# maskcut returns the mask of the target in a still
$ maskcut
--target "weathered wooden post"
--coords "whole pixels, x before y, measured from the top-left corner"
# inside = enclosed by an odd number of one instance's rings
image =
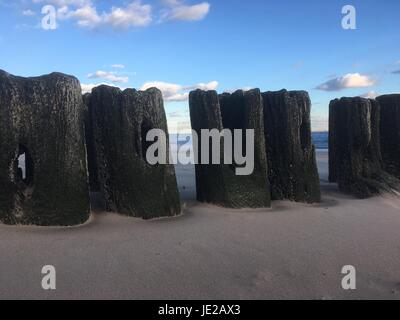
[[[221,134],[225,129],[234,140],[234,130],[242,130],[240,138],[245,140],[247,129],[254,131],[254,170],[248,175],[238,175],[236,170],[239,166],[233,158],[232,164],[227,164],[225,148],[229,142],[233,146],[235,141],[229,141],[225,138],[221,138],[220,158],[221,162],[217,164],[210,164],[199,163],[196,167],[197,198],[199,201],[232,208],[263,208],[271,205],[269,184],[267,174],[267,165],[265,149],[262,99],[259,89],[246,92],[238,91],[232,94],[223,94],[219,96],[216,91],[206,91],[198,90],[191,92],[189,101],[192,127],[199,139],[199,151],[196,157],[201,163],[202,155],[201,146],[208,145],[212,151],[210,139],[206,140],[202,139],[202,130],[218,130]],[[243,143],[243,153],[246,149],[246,143]]]
[[[65,226],[81,224],[89,218],[90,211],[83,118],[84,108],[79,81],[73,77],[57,73],[35,78],[25,78],[13,76],[0,70],[0,220],[7,224],[32,224],[42,226]]]
[[[123,91],[117,88],[106,86],[100,86],[93,89],[92,93],[84,98],[88,106],[87,131],[89,156],[90,180],[95,192],[99,185],[105,199],[107,210],[131,216],[147,219],[179,215],[181,211],[179,194],[173,165],[167,164],[150,165],[146,158],[148,147],[152,144],[146,141],[147,133],[153,129],[160,129],[165,133],[167,146],[167,161],[169,161],[168,134],[167,122],[161,92],[154,88],[144,92],[131,89]]]
[[[265,131],[267,155],[268,160],[269,176],[273,200],[280,200],[287,199],[298,202],[315,203],[319,202],[321,198],[319,176],[316,161],[315,147],[312,142],[310,113],[311,111],[311,102],[308,93],[303,91],[290,91],[283,90],[276,92],[267,92],[262,94],[264,105]]]
[[[381,108],[380,117],[380,121],[381,149],[384,168],[386,171],[400,179],[400,94],[393,94],[391,95],[384,95],[377,98]]]
[[[330,178],[330,182],[337,182],[341,191],[352,194],[359,198],[365,198],[370,197],[381,192],[389,192],[398,187],[399,180],[384,171],[382,167],[382,161],[380,147],[380,107],[378,101],[357,97],[355,98],[345,98],[333,100],[330,104],[329,137],[329,156]]]

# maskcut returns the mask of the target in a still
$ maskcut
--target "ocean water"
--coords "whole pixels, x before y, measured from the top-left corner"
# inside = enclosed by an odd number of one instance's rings
[[[328,148],[328,132],[313,132],[312,135],[313,142],[317,150],[327,150]],[[170,137],[170,141],[172,146],[181,145],[186,143],[188,142],[187,138],[191,140],[191,136],[189,134],[187,135],[179,135],[179,139],[177,134],[171,134]]]
[[[317,150],[327,150],[328,148],[328,132],[313,132],[312,135],[313,142]]]

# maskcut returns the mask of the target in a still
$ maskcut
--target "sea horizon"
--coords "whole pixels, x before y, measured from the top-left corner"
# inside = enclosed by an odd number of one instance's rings
[[[327,131],[314,131],[316,132],[312,132],[312,140],[317,150],[328,150],[329,146],[329,132]],[[172,145],[176,145],[175,141],[177,141],[179,146],[187,143],[188,141],[185,139],[179,140],[179,137],[191,137],[191,133],[171,133],[170,135],[169,133],[170,139],[170,144]]]

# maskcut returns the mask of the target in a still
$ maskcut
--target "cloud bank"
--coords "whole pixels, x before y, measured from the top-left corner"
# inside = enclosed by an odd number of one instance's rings
[[[189,92],[196,89],[207,90],[216,90],[220,84],[216,81],[212,81],[208,83],[200,83],[193,85],[187,86],[159,81],[153,81],[151,82],[147,82],[142,85],[139,89],[144,91],[148,89],[153,87],[157,88],[162,92],[164,100],[167,102],[180,102],[187,101],[189,97]],[[81,84],[83,94],[91,92],[93,88],[102,85],[107,85],[115,87],[118,87],[122,90],[126,89],[126,87],[122,87],[117,83],[125,83],[129,81],[129,79],[120,78],[113,73],[110,73],[102,71],[98,71],[95,73],[89,74],[88,77],[90,79],[97,79],[108,80],[97,84],[89,83],[91,84]]]
[[[109,81],[110,81],[113,83],[125,83],[129,82],[129,77],[123,76],[117,76],[116,73],[112,72],[100,71],[96,71],[96,72],[88,74],[87,78],[88,77],[90,79],[103,79]]]
[[[316,89],[326,91],[340,91],[344,89],[353,88],[361,88],[370,87],[375,85],[375,80],[366,75],[363,75],[359,73],[350,73],[343,76],[332,79],[316,87]]]

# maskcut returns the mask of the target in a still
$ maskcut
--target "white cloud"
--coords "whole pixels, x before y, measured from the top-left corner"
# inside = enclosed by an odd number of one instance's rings
[[[46,2],[58,6],[58,18],[62,20],[75,20],[78,26],[84,28],[92,29],[104,26],[110,26],[116,29],[126,29],[132,27],[143,27],[149,25],[152,21],[152,7],[148,4],[142,4],[142,0],[135,0],[126,6],[124,7],[117,7],[113,6],[110,11],[99,13],[91,0],[50,0]],[[34,2],[42,2],[46,0],[34,0]]]
[[[210,10],[210,5],[208,2],[204,2],[192,5],[185,4],[184,0],[162,0],[169,8],[163,11],[161,21],[165,20],[186,21],[196,21],[203,20],[208,14]]]
[[[117,69],[125,69],[125,65],[121,64],[112,64],[111,67]]]
[[[182,2],[182,0],[162,0],[163,3],[169,6],[177,6],[181,4]]]
[[[64,7],[59,10],[60,14],[62,10],[64,14],[64,19],[72,19],[77,20],[77,22],[78,26],[86,28],[93,28],[97,27],[101,24],[103,23],[103,19],[97,12],[96,8],[90,5],[85,6],[77,9],[73,11],[69,11],[68,7]]]
[[[121,88],[119,89],[124,90],[127,88],[119,86],[118,86],[114,84],[110,83],[102,82],[104,83],[92,84],[85,84],[81,83],[82,94],[91,93],[92,89],[99,86],[104,85],[110,86],[112,87]]]
[[[368,92],[364,94],[363,93],[360,97],[366,98],[369,99],[374,99],[380,95],[378,93],[374,91],[369,91],[371,92]]]
[[[336,78],[328,81],[322,84],[317,87],[318,90],[329,91],[338,91],[349,88],[362,88],[374,86],[376,82],[373,79],[366,75],[364,75],[357,73],[352,74],[347,74],[341,77]]]
[[[53,5],[57,7],[58,18],[61,20],[74,20],[79,27],[84,28],[93,29],[101,27],[111,27],[115,29],[127,29],[133,27],[145,27],[150,25],[153,21],[153,16],[161,16],[160,21],[172,20],[191,21],[198,21],[204,19],[210,11],[210,5],[207,1],[192,5],[187,5],[184,0],[163,0],[165,8],[153,14],[153,8],[151,4],[142,3],[142,0],[132,0],[124,6],[113,6],[108,10],[99,12],[95,4],[95,0],[32,0],[33,3],[43,3]]]
[[[22,13],[23,16],[35,16],[36,14],[37,13],[32,10],[28,9],[29,10],[23,10]]]
[[[96,73],[91,73],[86,76],[90,79],[102,79],[113,82],[114,83],[125,83],[129,82],[129,77],[123,76],[124,77],[117,76],[114,72],[98,71],[94,72]]]
[[[164,99],[167,101],[184,101],[188,99],[188,93],[184,93],[180,92],[185,88],[183,86],[176,84],[156,81],[154,82],[148,82],[142,85],[141,90],[146,90],[150,88],[155,87],[162,91]]]
[[[141,86],[141,90],[146,90],[152,87],[155,87],[162,91],[165,101],[170,102],[175,102],[184,101],[188,100],[189,95],[189,91],[197,89],[206,90],[216,90],[219,85],[217,81],[213,81],[208,83],[200,83],[195,85],[189,86],[184,86],[177,84],[156,81],[154,82],[147,82]]]
[[[83,7],[87,5],[91,5],[93,1],[89,0],[33,0],[33,3],[41,3],[45,2],[47,4],[51,4],[59,7],[70,6],[79,7]]]
[[[190,6],[186,5],[179,5],[176,7],[172,8],[172,9],[167,16],[168,20],[185,21],[197,21],[202,20],[208,15],[210,8],[210,4],[206,2],[204,2],[199,4]]]
[[[174,102],[187,101],[189,96],[189,91],[197,89],[206,90],[216,90],[219,85],[217,81],[213,81],[208,83],[200,83],[195,85],[187,86],[176,84],[158,81],[152,82],[147,82],[142,85],[140,89],[144,91],[150,88],[154,87],[159,89],[163,94],[164,100],[167,102]],[[100,71],[88,75],[88,78],[94,79],[95,78],[101,78],[112,82],[106,82],[95,84],[81,84],[83,93],[89,93],[95,87],[102,85],[107,85],[115,87],[118,87],[122,90],[127,89],[114,84],[119,82],[117,81],[113,81],[113,76],[116,74]]]
[[[105,23],[110,25],[116,28],[121,28],[125,29],[132,26],[137,27],[141,27],[149,25],[152,21],[151,12],[152,14],[152,9],[151,5],[146,4],[142,4],[141,1],[134,1],[129,5],[125,8],[113,7],[111,13],[105,14],[103,17]]]
[[[87,84],[81,83],[82,94],[91,93],[92,89],[96,87],[96,86],[100,86],[102,84]]]
[[[198,89],[205,90],[216,90],[218,87],[219,83],[216,81],[212,81],[208,83],[200,83],[193,86],[188,86],[183,89],[190,90]]]

